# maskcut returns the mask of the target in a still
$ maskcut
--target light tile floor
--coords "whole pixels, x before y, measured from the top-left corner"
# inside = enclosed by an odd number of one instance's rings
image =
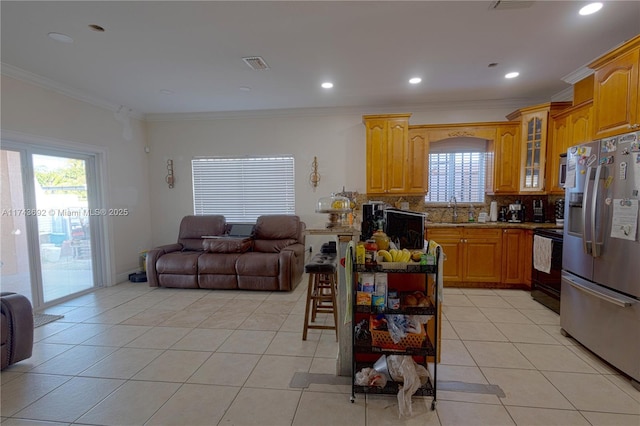
[[[412,417],[399,419],[396,397],[387,395],[358,395],[354,404],[349,402],[350,386],[315,384],[303,389],[288,387],[295,372],[334,374],[337,345],[333,331],[310,330],[308,341],[301,341],[306,278],[302,282],[292,293],[192,290],[150,288],[144,283],[123,283],[50,308],[46,312],[66,315],[62,319],[35,330],[34,356],[1,372],[1,419],[3,425],[272,425],[367,425],[640,425],[640,393],[632,388],[628,380],[571,339],[560,335],[559,316],[532,300],[526,291],[512,290],[445,289],[442,352],[438,380],[498,385],[506,396],[480,393],[439,391],[436,412],[430,411],[431,398],[414,397]]]

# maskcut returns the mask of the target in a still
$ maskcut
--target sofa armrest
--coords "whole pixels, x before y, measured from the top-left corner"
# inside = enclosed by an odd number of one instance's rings
[[[13,293],[2,293],[1,298],[1,310],[3,315],[6,319],[7,323],[2,325],[8,327],[9,351],[7,358],[3,357],[2,369],[9,365],[31,357],[32,353],[34,329],[33,314],[32,306],[28,298],[22,295]]]
[[[158,287],[159,285],[158,276],[156,268],[156,264],[158,260],[162,255],[173,252],[180,251],[183,249],[183,244],[178,243],[171,244],[160,246],[148,251],[146,257],[146,271],[147,279],[149,286],[154,287]]]
[[[279,280],[281,287],[285,286],[290,288],[281,288],[281,290],[293,290],[297,285],[302,276],[304,269],[305,247],[303,244],[292,244],[282,249],[279,254],[280,272]]]

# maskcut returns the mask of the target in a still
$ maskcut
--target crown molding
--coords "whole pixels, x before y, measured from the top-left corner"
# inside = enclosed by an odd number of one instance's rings
[[[565,82],[573,85],[594,73],[593,69],[589,68],[585,65],[569,74],[561,78]]]
[[[573,97],[574,93],[573,86],[570,86],[557,93],[551,97],[551,101],[554,102],[569,101],[573,102]]]
[[[63,95],[116,113],[122,106],[105,100],[99,97],[88,94],[85,92],[62,84],[53,80],[5,63],[0,63],[1,67],[1,74],[22,81],[47,89],[51,90]],[[144,115],[132,110],[128,115],[139,120],[144,120]]]
[[[308,108],[286,109],[258,110],[211,112],[177,113],[154,113],[144,115],[147,122],[175,121],[230,119],[289,117],[332,116],[357,115],[389,114],[395,111],[407,112],[405,111],[417,112],[452,109],[515,109],[536,103],[545,102],[540,99],[494,99],[492,100],[458,101],[442,102],[434,102],[418,104],[401,104],[374,107],[368,106],[338,107]]]

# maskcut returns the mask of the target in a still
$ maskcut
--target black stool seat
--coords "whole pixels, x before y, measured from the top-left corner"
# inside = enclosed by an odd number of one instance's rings
[[[317,254],[312,258],[310,262],[305,265],[305,273],[335,273],[337,267],[336,256],[335,254],[328,254]]]

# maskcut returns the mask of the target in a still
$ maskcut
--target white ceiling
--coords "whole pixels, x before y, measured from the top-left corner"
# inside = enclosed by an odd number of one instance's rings
[[[584,1],[536,1],[527,9],[491,10],[491,1],[352,1],[227,2],[75,1],[1,1],[1,58],[4,74],[37,80],[112,105],[122,105],[140,114],[246,111],[295,108],[416,106],[447,102],[523,100],[546,101],[571,86],[561,79],[640,31],[640,1],[611,1],[596,15],[581,17],[576,13]],[[251,70],[241,58],[254,55],[262,56],[272,69],[264,71]],[[61,32],[75,39],[70,45],[48,39],[48,32]],[[505,80],[503,75],[510,70],[520,70],[520,78]],[[412,86],[406,81],[415,75],[424,78],[420,85]],[[89,30],[89,24],[97,24],[107,29],[103,34]],[[330,90],[320,89],[320,82],[331,80],[336,85]],[[497,61],[498,67],[487,67]]]

